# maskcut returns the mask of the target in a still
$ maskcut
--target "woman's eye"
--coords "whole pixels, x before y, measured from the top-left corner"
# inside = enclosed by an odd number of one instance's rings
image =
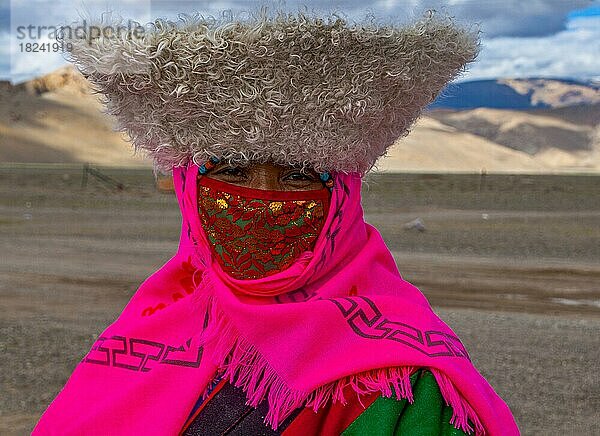
[[[295,171],[286,175],[285,174],[284,180],[289,181],[295,182],[296,181],[316,181],[317,177],[313,175],[309,174],[302,173],[301,171]]]
[[[245,177],[245,172],[242,168],[238,167],[226,167],[215,171],[215,173],[213,174],[222,175],[227,177],[231,177],[240,178]]]

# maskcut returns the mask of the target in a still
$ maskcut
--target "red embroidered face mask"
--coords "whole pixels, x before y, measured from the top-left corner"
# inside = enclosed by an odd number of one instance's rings
[[[328,211],[330,191],[326,188],[307,191],[273,191],[252,189],[235,185],[206,177],[200,177],[198,184],[198,210],[201,223],[211,246],[212,251],[223,270],[235,279],[255,279],[271,275],[288,268],[303,252],[312,250],[315,242],[323,226]]]

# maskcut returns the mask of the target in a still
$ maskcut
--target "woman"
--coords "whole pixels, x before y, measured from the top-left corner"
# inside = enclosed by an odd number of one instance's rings
[[[461,341],[433,311],[421,292],[399,275],[395,262],[377,230],[364,222],[360,201],[361,178],[396,139],[405,134],[425,106],[477,54],[477,35],[431,15],[406,27],[368,25],[350,26],[340,18],[327,21],[300,13],[270,17],[263,11],[244,20],[229,18],[219,22],[185,16],[181,24],[156,19],[151,32],[138,39],[111,35],[70,41],[73,60],[106,100],[107,108],[138,149],[148,150],[161,170],[171,169],[183,221],[178,252],[141,285],[117,320],[104,331],[35,427],[34,434],[340,434],[519,434],[510,410],[473,366]]]

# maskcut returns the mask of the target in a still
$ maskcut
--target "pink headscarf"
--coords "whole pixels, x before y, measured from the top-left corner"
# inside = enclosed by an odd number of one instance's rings
[[[32,434],[163,434],[179,434],[199,395],[204,395],[217,373],[245,390],[250,404],[257,405],[266,397],[270,408],[265,420],[275,428],[293,409],[305,405],[318,409],[328,401],[344,401],[342,391],[349,383],[357,393],[380,391],[390,397],[392,385],[398,396],[413,400],[409,375],[419,367],[426,367],[434,374],[445,400],[454,410],[452,421],[459,428],[470,432],[469,419],[478,434],[511,435],[520,434],[509,408],[474,367],[462,343],[453,331],[435,314],[419,289],[401,278],[393,258],[376,229],[364,222],[360,199],[361,178],[356,174],[336,174],[328,216],[313,252],[306,252],[287,270],[256,280],[235,280],[224,273],[213,259],[197,213],[197,165],[190,163],[185,167],[173,167],[174,184],[182,215],[180,243],[176,254],[142,283],[117,320],[106,329],[78,365],[65,386],[40,419]]]

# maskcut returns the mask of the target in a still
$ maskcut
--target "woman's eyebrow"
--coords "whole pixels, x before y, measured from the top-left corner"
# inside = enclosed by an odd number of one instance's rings
[[[224,163],[216,166],[215,166],[214,170],[217,170],[225,168],[232,168],[241,169],[245,169],[247,168],[239,165],[228,163]]]
[[[283,168],[285,170],[294,170],[299,171],[303,173],[310,173],[317,174],[317,172],[313,169],[300,166],[292,166]]]

